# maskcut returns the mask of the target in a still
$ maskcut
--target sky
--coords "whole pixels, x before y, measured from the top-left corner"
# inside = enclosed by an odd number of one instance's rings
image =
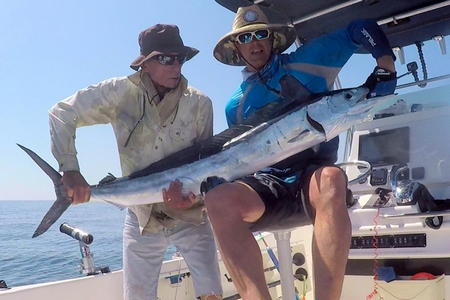
[[[54,200],[52,184],[45,174],[15,144],[19,143],[35,151],[53,166],[57,164],[51,153],[47,110],[57,102],[71,95],[80,89],[109,78],[132,74],[129,64],[140,54],[137,39],[139,32],[157,23],[178,24],[184,43],[201,50],[197,56],[183,66],[183,73],[191,85],[202,91],[212,99],[214,110],[214,132],[218,133],[227,127],[224,114],[225,103],[241,81],[240,67],[232,67],[220,63],[213,58],[212,52],[217,40],[230,31],[234,14],[211,0],[130,0],[126,1],[100,0],[59,1],[55,0],[13,0],[0,3],[0,102],[2,106],[0,113],[0,200]],[[81,170],[88,183],[95,184],[109,172],[120,177],[120,165],[114,136],[111,127],[106,124],[77,129],[76,143]],[[370,55],[354,55],[341,72],[340,78],[344,88],[362,84],[376,64]],[[441,56],[438,45],[434,42],[425,42],[424,51],[430,76],[446,75],[450,69],[449,55]],[[406,61],[419,61],[415,46],[405,47]],[[396,62],[398,74],[406,73],[406,66]],[[420,88],[416,87],[397,91],[401,93],[411,92]],[[411,81],[411,76],[400,79],[399,84]],[[428,86],[449,84],[449,80]]]

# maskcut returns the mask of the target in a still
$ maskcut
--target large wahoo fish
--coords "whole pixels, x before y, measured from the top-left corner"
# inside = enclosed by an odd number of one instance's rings
[[[220,176],[229,181],[245,175],[250,174],[281,161],[295,154],[325,141],[332,139],[352,126],[370,119],[369,110],[390,96],[365,99],[369,89],[362,87],[358,88],[336,91],[294,109],[270,121],[252,128],[248,127],[241,131],[239,135],[220,144],[219,150],[215,154],[201,155],[191,151],[193,147],[182,150],[161,161],[151,165],[142,171],[126,177],[118,178],[92,186],[90,201],[104,201],[121,206],[129,206],[162,202],[162,189],[168,187],[173,180],[178,179],[183,183],[183,187],[195,193],[199,193],[201,181],[210,176]],[[67,196],[61,182],[61,175],[47,163],[31,150],[19,145],[44,171],[53,181],[55,188],[57,199],[44,217],[33,236],[33,238],[45,232],[62,214],[71,205],[71,200]],[[212,137],[212,142],[223,139],[224,135],[220,134]],[[178,166],[176,162],[171,164],[171,159],[179,161]],[[230,129],[223,132],[229,132],[234,129]],[[190,160],[189,155],[195,157]]]

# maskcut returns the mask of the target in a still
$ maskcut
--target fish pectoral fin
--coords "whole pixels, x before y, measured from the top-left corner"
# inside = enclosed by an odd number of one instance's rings
[[[309,113],[306,113],[306,119],[313,128],[321,133],[325,133],[325,130],[323,126],[318,122],[311,117]]]

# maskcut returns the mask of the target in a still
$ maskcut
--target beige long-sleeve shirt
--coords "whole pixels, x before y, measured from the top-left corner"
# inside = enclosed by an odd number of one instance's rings
[[[111,124],[115,133],[123,177],[142,169],[154,162],[195,143],[204,140],[212,135],[213,123],[212,104],[210,99],[197,90],[187,85],[187,81],[183,76],[178,87],[168,92],[163,99],[159,99],[157,92],[146,74],[138,72],[127,77],[115,78],[101,82],[82,90],[58,103],[50,109],[49,114],[52,151],[59,164],[60,171],[79,170],[75,144],[76,128],[97,124]],[[141,232],[159,232],[162,228],[176,225],[178,219],[196,224],[201,223],[204,219],[202,205],[196,205],[192,208],[185,211],[173,211],[168,209],[162,204],[132,206],[132,210],[137,216]],[[165,220],[157,217],[162,212],[168,216]]]

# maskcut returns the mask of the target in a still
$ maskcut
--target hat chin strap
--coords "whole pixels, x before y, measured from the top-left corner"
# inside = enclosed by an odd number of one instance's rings
[[[246,64],[252,68],[259,74],[259,71],[256,67],[246,60],[237,46],[236,42],[233,42],[234,45],[237,52],[239,56]]]

